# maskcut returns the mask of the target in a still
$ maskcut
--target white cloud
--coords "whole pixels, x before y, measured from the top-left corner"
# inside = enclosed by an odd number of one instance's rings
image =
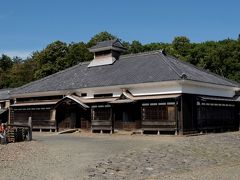
[[[23,59],[27,59],[26,58],[31,56],[32,52],[33,51],[29,51],[17,50],[6,50],[4,51],[0,51],[0,54],[4,54],[10,57],[16,57],[17,56]]]

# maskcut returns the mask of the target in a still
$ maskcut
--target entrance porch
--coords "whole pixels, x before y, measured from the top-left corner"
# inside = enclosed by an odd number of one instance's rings
[[[91,125],[90,116],[90,111],[88,106],[82,103],[74,96],[66,96],[56,104],[54,108],[56,112],[56,127],[57,131],[61,131],[69,129],[90,129]]]

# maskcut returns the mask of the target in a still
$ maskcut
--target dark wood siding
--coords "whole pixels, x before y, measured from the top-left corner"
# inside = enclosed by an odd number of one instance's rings
[[[1,114],[0,115],[0,124],[3,123],[7,123],[8,121],[9,114],[9,110],[7,110]]]
[[[196,110],[196,96],[194,95],[187,94],[183,94],[182,97],[182,107],[183,119],[182,124],[183,122],[183,133],[189,132],[187,133],[193,133],[197,131],[197,127]]]
[[[151,102],[146,102],[142,103],[142,127],[143,131],[153,130],[156,131],[173,131],[177,130],[177,121],[178,115],[177,110],[177,102],[174,98],[174,100],[166,100]]]
[[[141,104],[137,103],[129,103],[125,104],[114,105],[113,108],[114,129],[123,130],[132,130],[141,128]]]
[[[13,108],[11,114],[13,117],[11,121],[11,123],[14,123],[19,124],[17,123],[23,124],[27,124],[28,122],[29,117],[32,117],[33,129],[55,129],[55,121],[50,119],[50,111],[51,111],[50,107],[45,107],[41,106],[43,107],[23,107]]]
[[[182,115],[183,119],[182,120],[183,134],[201,132],[199,131],[210,130],[238,130],[239,124],[239,122],[236,111],[237,111],[237,104],[234,102],[229,101],[213,100],[205,100],[201,99],[201,96],[187,94],[183,94],[182,97]]]
[[[230,128],[231,129],[235,129],[238,125],[238,121],[236,115],[236,107],[237,107],[234,103],[224,102],[204,102],[198,101],[197,104],[197,114],[198,126],[199,130],[214,129],[226,129]]]

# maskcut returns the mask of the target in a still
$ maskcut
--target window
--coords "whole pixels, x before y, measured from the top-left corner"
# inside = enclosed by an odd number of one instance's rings
[[[107,55],[111,53],[111,50],[107,50],[105,51],[95,52],[95,55],[96,57],[103,56]]]
[[[87,93],[81,93],[81,97],[86,97],[87,95]]]
[[[176,117],[176,112],[175,103],[167,103],[170,105],[166,105],[166,103],[151,103],[148,105],[147,103],[143,103],[142,106],[142,117],[143,121],[175,121]]]
[[[105,94],[94,94],[94,98],[99,98],[112,97],[113,95],[113,93],[107,93]]]
[[[92,120],[101,120],[99,121],[110,120],[111,118],[111,106],[109,105],[94,105],[96,106],[92,106]]]
[[[213,102],[215,103],[205,103],[207,104],[211,104],[208,106],[203,106],[203,104],[202,102],[202,106],[197,106],[197,117],[199,126],[202,127],[217,126],[230,125],[234,122],[235,114],[234,104],[228,104]]]
[[[0,102],[0,109],[4,109],[6,105],[6,103],[4,102]]]

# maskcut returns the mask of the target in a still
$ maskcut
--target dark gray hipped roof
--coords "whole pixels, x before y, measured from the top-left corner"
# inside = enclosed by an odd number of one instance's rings
[[[88,49],[92,52],[105,49],[111,49],[116,48],[120,49],[125,50],[125,49],[122,44],[118,39],[113,39],[115,40],[110,40],[99,42],[94,46]]]
[[[10,99],[10,89],[0,89],[0,100],[6,100]]]
[[[179,80],[184,79],[214,84],[236,87],[239,87],[239,84],[209,72],[199,69],[192,65],[164,54],[158,51],[131,55],[120,56],[120,59],[116,61],[111,65],[100,66],[88,68],[89,62],[79,64],[70,68],[34,82],[28,84],[13,90],[11,94],[19,94],[39,92],[53,91],[70,90],[82,88],[108,86],[133,84],[168,81]]]

